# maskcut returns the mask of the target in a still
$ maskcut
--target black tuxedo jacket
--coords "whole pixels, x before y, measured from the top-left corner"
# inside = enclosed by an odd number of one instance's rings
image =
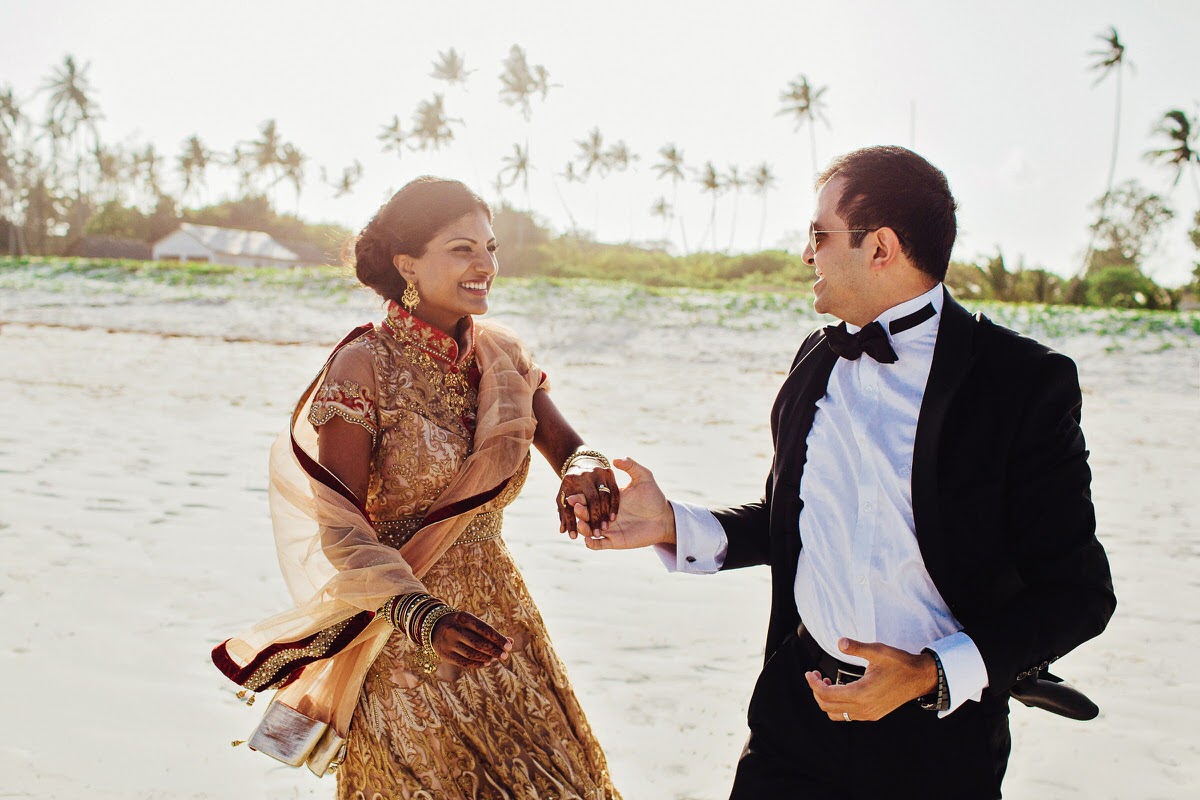
[[[926,568],[945,601],[979,649],[987,669],[990,693],[1007,693],[1010,687],[1103,630],[1116,604],[1106,554],[1096,538],[1087,453],[1080,426],[1081,393],[1073,361],[978,315],[973,317],[947,294],[916,431],[912,472],[912,500],[916,533]],[[723,570],[768,563],[772,571],[772,606],[765,653],[768,658],[799,622],[793,591],[801,543],[798,528],[800,482],[805,466],[808,435],[836,358],[819,329],[803,341],[770,417],[775,455],[762,501],[714,511],[730,540]]]

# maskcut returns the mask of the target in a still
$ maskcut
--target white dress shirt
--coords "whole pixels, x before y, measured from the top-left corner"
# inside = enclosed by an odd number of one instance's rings
[[[836,644],[842,636],[862,642],[880,642],[915,654],[928,647],[939,655],[951,694],[948,715],[967,700],[978,701],[988,683],[985,665],[974,642],[964,632],[930,578],[919,549],[912,512],[911,475],[916,426],[939,327],[944,292],[940,283],[927,293],[893,307],[877,318],[887,331],[889,322],[933,304],[935,315],[907,331],[887,335],[899,361],[883,365],[866,354],[853,361],[839,357],[832,370],[825,395],[817,403],[815,418],[807,439],[807,459],[799,489],[803,503],[797,533],[802,540],[794,591],[796,606],[807,630],[827,654],[846,662],[865,666],[865,660],[841,653]],[[658,547],[665,565],[673,571],[701,574],[716,572],[723,564],[728,544],[723,528],[707,508],[673,501],[677,534],[676,548]],[[846,325],[851,334],[860,329]]]

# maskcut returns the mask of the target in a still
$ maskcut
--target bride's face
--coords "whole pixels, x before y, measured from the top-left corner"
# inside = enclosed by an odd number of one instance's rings
[[[403,277],[417,288],[421,299],[413,315],[451,335],[456,333],[459,321],[465,316],[483,314],[488,311],[490,288],[498,270],[495,236],[485,213],[479,209],[450,223],[435,233],[420,258],[397,256],[395,262]]]

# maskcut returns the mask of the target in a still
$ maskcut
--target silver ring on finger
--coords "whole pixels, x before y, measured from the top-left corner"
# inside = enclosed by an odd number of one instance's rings
[[[845,722],[851,722],[851,718],[848,711],[843,711],[842,715]]]
[[[597,491],[603,493],[607,494],[611,494],[611,490],[604,484],[601,484],[597,487]]]

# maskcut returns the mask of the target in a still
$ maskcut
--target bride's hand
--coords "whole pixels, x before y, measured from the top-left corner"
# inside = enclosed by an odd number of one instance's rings
[[[596,526],[591,521],[591,508],[580,495],[567,496],[577,519],[578,531],[585,536],[585,543],[589,549],[628,549],[660,544],[675,544],[675,522],[673,510],[650,470],[631,459],[614,459],[613,464],[631,477],[630,483],[621,490],[621,507],[615,519]]]
[[[586,456],[579,456],[572,467],[563,478],[556,499],[560,520],[560,532],[567,532],[573,540],[579,533],[573,506],[565,500],[571,497],[577,497],[592,510],[601,530],[605,530],[610,522],[616,518],[620,504],[620,494],[614,473],[597,459]]]
[[[504,636],[482,620],[466,611],[458,610],[443,617],[436,622],[432,634],[432,646],[441,659],[464,669],[475,669],[493,664],[498,660],[507,658],[512,646],[512,640]]]

